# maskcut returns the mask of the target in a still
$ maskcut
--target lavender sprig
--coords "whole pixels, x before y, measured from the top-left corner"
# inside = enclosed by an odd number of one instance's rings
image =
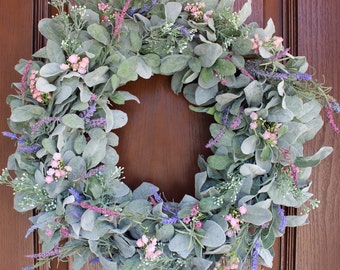
[[[105,165],[100,165],[88,171],[86,174],[82,175],[83,178],[88,178],[99,173],[101,170],[105,168]]]
[[[61,254],[60,253],[60,249],[59,246],[55,246],[51,251],[45,252],[34,254],[26,255],[26,257],[35,259],[39,259],[51,257],[57,255]]]
[[[35,144],[27,146],[21,145],[18,146],[18,151],[19,151],[30,154],[38,152],[42,147],[40,144]]]
[[[255,244],[254,244],[252,256],[251,266],[251,270],[257,270],[258,268],[258,262],[259,254],[258,249],[260,248],[260,244],[258,240],[256,240]]]
[[[83,198],[76,189],[72,188],[69,188],[68,190],[70,194],[74,196],[75,200],[75,201],[79,203],[79,202],[83,201]]]
[[[8,137],[12,140],[17,140],[19,139],[17,135],[17,134],[11,132],[5,131],[1,133],[4,134],[2,135]]]
[[[332,109],[334,113],[340,113],[340,107],[339,103],[335,100],[330,100],[332,101],[328,101],[330,102],[328,103]]]
[[[86,110],[82,111],[79,115],[82,119],[83,118],[86,123],[90,121],[90,119],[94,114],[96,111],[96,104],[94,103],[90,105]]]
[[[266,79],[283,80],[287,79],[289,75],[286,73],[277,72],[269,71],[264,69],[259,65],[259,61],[253,60],[247,60],[245,66],[249,73],[256,77]]]
[[[285,229],[287,224],[287,218],[284,213],[284,209],[279,206],[278,207],[278,213],[280,217],[280,224],[279,229],[282,233]]]
[[[62,119],[59,117],[46,117],[42,119],[37,122],[33,125],[31,127],[31,134],[34,135],[37,131],[43,124],[47,124],[55,121],[59,121]]]
[[[300,80],[311,81],[312,79],[312,75],[305,73],[296,73],[298,74],[294,74],[295,78],[300,81]]]
[[[209,141],[205,146],[206,148],[210,148],[216,144],[223,136],[226,130],[227,123],[228,119],[228,117],[230,110],[230,106],[228,106],[222,113],[222,127],[216,137]]]
[[[164,201],[161,197],[157,192],[156,188],[155,187],[151,187],[150,190],[152,193],[155,199],[158,203],[164,202]]]
[[[166,225],[164,224],[175,224],[179,222],[181,220],[176,216],[172,216],[174,217],[166,218],[162,219],[161,223],[162,221],[162,224]]]
[[[106,119],[104,118],[97,118],[99,119],[94,119],[89,122],[88,125],[91,128],[100,127],[104,127],[106,124]]]

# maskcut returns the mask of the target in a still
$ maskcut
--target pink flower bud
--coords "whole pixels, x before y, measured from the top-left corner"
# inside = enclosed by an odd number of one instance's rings
[[[247,210],[246,206],[242,205],[244,206],[239,207],[239,211],[241,215],[242,215],[246,214]]]
[[[45,178],[45,182],[49,184],[53,182],[53,180],[54,180],[52,176],[46,176]]]
[[[76,54],[72,54],[72,56],[71,54],[67,60],[69,62],[72,64],[77,64],[79,60],[79,56]]]
[[[54,153],[53,155],[53,159],[57,161],[59,161],[61,158],[61,153]]]
[[[69,66],[68,65],[63,63],[63,64],[60,65],[60,69],[64,71],[68,70],[69,68]]]

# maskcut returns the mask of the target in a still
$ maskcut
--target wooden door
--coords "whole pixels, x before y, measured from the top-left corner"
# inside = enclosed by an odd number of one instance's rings
[[[18,61],[19,58],[30,57],[32,50],[32,21],[33,1],[11,0],[13,1],[0,1],[0,57],[1,61],[0,68],[0,104],[1,102],[0,132],[9,130],[5,119],[9,117],[10,111],[6,103],[6,96],[11,93],[11,82],[21,80],[14,70],[14,66]],[[0,228],[0,246],[1,250],[0,255],[0,269],[20,269],[26,265],[33,263],[24,256],[33,253],[33,240],[32,236],[26,239],[24,237],[27,229],[30,225],[28,220],[29,214],[21,215],[13,210],[13,191],[8,188],[1,187],[0,194],[0,205],[1,209]],[[0,143],[1,154],[0,159],[1,168],[6,167],[8,155],[14,151],[14,146],[11,141],[1,138]]]
[[[124,88],[136,94],[142,100],[140,105],[131,103],[121,108],[129,114],[129,124],[120,132],[121,142],[118,152],[124,151],[120,162],[126,169],[126,181],[132,188],[144,181],[150,181],[158,185],[169,200],[179,200],[184,193],[193,193],[193,176],[198,169],[196,164],[198,154],[209,155],[208,151],[204,149],[204,145],[210,137],[208,133],[209,116],[197,114],[188,110],[188,105],[182,97],[174,95],[170,90],[169,77],[156,76],[148,81],[140,80],[136,83],[131,83]],[[276,242],[276,254],[273,270],[301,270],[338,269],[340,265],[338,253],[340,246],[340,235],[338,231],[340,224],[339,210],[335,207],[339,204],[339,197],[335,197],[340,190],[338,179],[340,170],[337,164],[340,154],[340,138],[334,134],[327,125],[316,140],[308,144],[306,151],[312,153],[322,145],[331,145],[335,148],[335,153],[314,170],[312,177],[314,181],[312,190],[321,201],[321,207],[312,213],[310,225],[297,229],[288,229],[285,237]],[[307,55],[310,64],[318,70],[319,78],[324,74],[328,85],[333,85],[336,98],[340,100],[337,61],[340,55],[337,49],[340,41],[337,31],[340,25],[339,8],[336,0],[254,0],[251,21],[256,21],[263,26],[271,16],[276,24],[276,35],[284,36],[286,45],[293,54]],[[12,0],[0,2],[1,22],[0,26],[1,70],[0,77],[1,89],[0,104],[5,104],[5,98],[11,91],[10,86],[11,82],[20,80],[13,68],[19,58],[29,58],[32,51],[43,45],[43,39],[36,32],[37,20],[50,14],[47,0]],[[23,238],[30,225],[27,219],[29,215],[22,215],[12,211],[12,195],[9,189],[0,187],[0,205],[3,215],[0,221],[1,234],[0,243],[2,248],[0,269],[18,269],[31,263],[24,255],[37,251],[37,244],[33,237]],[[6,166],[7,157],[15,149],[7,139],[0,138],[1,150],[0,167]],[[2,131],[7,130],[6,119],[9,115],[9,107],[2,105],[1,110],[0,126]],[[51,269],[68,270],[67,264],[53,265]],[[97,265],[93,264],[83,267],[87,270],[102,269]],[[247,0],[236,0],[237,9]]]
[[[340,248],[340,212],[338,208],[340,201],[340,184],[339,180],[340,172],[339,160],[340,156],[340,134],[334,134],[327,122],[322,133],[312,142],[308,143],[308,151],[311,153],[316,151],[320,145],[330,145],[334,147],[334,152],[331,157],[324,161],[314,171],[312,177],[314,181],[312,191],[321,202],[319,209],[313,212],[310,217],[311,225],[297,229],[296,248],[295,269],[340,269],[340,258],[339,254]],[[340,9],[338,1],[300,0],[296,2],[296,12],[295,16],[296,20],[296,49],[299,54],[308,56],[311,65],[315,67],[318,71],[318,77],[320,81],[324,80],[333,87],[333,94],[339,101],[340,97],[340,78],[339,74],[340,44],[339,46]],[[335,119],[336,123],[340,126],[340,118],[338,115]]]

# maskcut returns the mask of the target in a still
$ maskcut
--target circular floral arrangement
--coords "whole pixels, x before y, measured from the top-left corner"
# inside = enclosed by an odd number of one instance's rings
[[[14,84],[18,94],[8,96],[7,101],[11,108],[11,115],[8,122],[11,132],[2,133],[18,142],[16,152],[9,157],[8,168],[3,171],[0,183],[10,185],[15,192],[14,203],[15,209],[20,212],[36,210],[30,219],[33,225],[26,234],[38,231],[43,253],[27,255],[36,259],[36,265],[27,267],[29,270],[55,258],[62,260],[72,257],[72,269],[80,269],[85,264],[98,262],[106,269],[256,269],[258,264],[272,267],[274,239],[283,235],[286,226],[299,226],[306,223],[309,210],[316,207],[318,203],[308,191],[311,168],[331,153],[332,147],[324,147],[312,156],[303,156],[303,144],[314,137],[323,124],[320,112],[324,106],[327,117],[335,131],[339,133],[331,114],[340,111],[338,103],[328,94],[329,90],[306,73],[308,66],[305,57],[292,56],[282,45],[283,38],[274,36],[275,29],[271,19],[263,30],[256,23],[244,24],[251,11],[251,0],[238,12],[233,11],[233,2],[228,0],[199,2],[142,1],[54,0],[50,3],[58,10],[58,15],[40,21],[39,30],[47,40],[46,46],[33,54],[32,60],[21,60],[16,69],[22,76],[21,82]],[[213,115],[214,121],[210,127],[212,138],[206,145],[213,153],[207,159],[199,158],[200,171],[195,176],[195,197],[187,195],[178,203],[164,200],[158,188],[151,183],[143,183],[133,192],[122,180],[123,169],[117,166],[119,157],[114,147],[118,145],[118,136],[112,131],[127,124],[127,115],[114,107],[130,100],[138,101],[138,97],[119,89],[123,85],[140,77],[147,79],[154,74],[172,76],[171,87],[176,94],[182,93],[189,102],[192,110]],[[300,208],[298,216],[285,216],[284,207]],[[16,176],[13,180],[7,170],[13,170]]]

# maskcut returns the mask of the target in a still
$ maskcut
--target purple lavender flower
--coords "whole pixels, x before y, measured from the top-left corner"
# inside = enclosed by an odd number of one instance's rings
[[[242,108],[241,106],[237,115],[230,124],[229,126],[231,129],[235,129],[239,127],[241,123],[244,110],[243,106]]]
[[[158,203],[164,202],[163,200],[157,192],[155,187],[151,187],[153,188],[150,188],[150,190],[152,193],[155,199]]]
[[[191,33],[189,29],[183,25],[179,24],[176,23],[175,25],[182,34],[186,36],[189,36]]]
[[[76,202],[80,202],[84,199],[82,197],[77,190],[73,188],[69,188],[68,191],[69,191],[71,195],[73,195],[76,201]]]
[[[136,7],[132,7],[128,13],[128,15],[132,17],[137,11],[137,8]]]
[[[282,58],[285,57],[288,52],[289,52],[290,48],[287,48],[281,51],[273,57],[272,58],[273,60],[277,60]]]
[[[92,258],[89,262],[90,263],[95,263],[99,262],[99,257],[94,257],[96,258]]]
[[[279,229],[282,233],[285,230],[287,222],[287,218],[284,214],[284,209],[282,209],[279,205],[278,208],[278,213],[280,217],[280,224]]]
[[[259,254],[258,249],[260,248],[260,244],[258,240],[256,240],[256,241],[253,248],[252,259],[251,266],[251,270],[257,270],[258,268],[258,260]]]
[[[22,136],[18,138],[18,142],[19,144],[23,144],[25,141],[24,137]]]
[[[97,174],[98,173],[103,169],[105,168],[105,165],[100,165],[92,169],[87,173],[81,176],[84,178],[88,178],[92,176]]]
[[[143,6],[144,7],[140,9],[138,13],[142,14],[147,13],[151,10],[151,9],[157,2],[157,0],[152,0],[152,2],[148,5],[144,4]]]
[[[250,74],[254,75],[256,77],[265,79],[282,80],[289,78],[287,73],[275,72],[274,72],[266,70],[259,66],[260,62],[255,60],[247,60],[245,66],[247,70],[248,70]]]
[[[40,144],[36,144],[28,146],[20,145],[18,147],[18,151],[19,151],[30,154],[38,152],[42,147]]]
[[[180,220],[177,216],[173,216],[173,217],[162,219],[162,224],[175,224],[179,222]]]
[[[329,102],[330,107],[332,108],[333,112],[338,113],[340,113],[340,107],[339,103],[335,100],[331,100],[333,101]]]
[[[90,128],[99,127],[104,127],[106,124],[106,119],[104,118],[97,118],[99,119],[94,119],[89,122],[88,124]]]
[[[170,206],[168,204],[164,204],[163,206],[163,210],[166,211],[171,212],[172,211]]]
[[[32,126],[31,127],[31,133],[32,135],[36,133],[37,130],[44,124],[45,124],[55,121],[59,121],[62,119],[59,117],[46,117],[42,119],[37,122]]]
[[[100,261],[99,257],[95,257],[93,258],[88,262],[91,263],[96,263]],[[110,258],[106,258],[106,260],[111,261],[113,260]]]
[[[229,105],[222,113],[222,127],[216,137],[209,141],[205,146],[206,148],[210,148],[216,144],[223,136],[226,130],[227,122],[228,122],[228,118],[230,110],[231,107]]]
[[[59,254],[60,253],[60,249],[59,246],[55,246],[52,250],[48,252],[44,252],[35,254],[26,255],[26,257],[36,259],[46,258],[54,256]]]
[[[296,73],[298,74],[294,74],[297,80],[301,80],[310,81],[312,80],[312,75],[305,73]]]
[[[217,136],[209,141],[205,146],[206,148],[210,148],[216,144],[223,136],[226,130],[226,128],[224,127],[222,127]]]
[[[96,104],[94,103],[92,104],[85,110],[80,113],[79,116],[85,120],[85,123],[87,119],[89,120],[94,114],[96,111]]]
[[[4,134],[2,135],[8,137],[12,140],[18,140],[17,134],[11,132],[5,131],[1,133]]]
[[[28,265],[30,266],[27,266],[21,269],[24,270],[29,270],[34,269],[34,266],[32,265]]]

